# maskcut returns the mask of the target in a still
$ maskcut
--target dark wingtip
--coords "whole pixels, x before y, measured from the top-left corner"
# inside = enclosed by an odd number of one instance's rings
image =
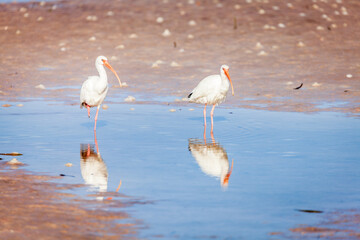
[[[188,96],[189,99],[191,97],[193,93],[190,93]]]

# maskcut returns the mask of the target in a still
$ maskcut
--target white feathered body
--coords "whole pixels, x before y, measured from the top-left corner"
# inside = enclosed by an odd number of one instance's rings
[[[229,164],[228,157],[226,152],[220,145],[216,144],[205,144],[197,142],[190,140],[189,143],[189,149],[192,155],[195,159],[202,171],[206,174],[210,176],[220,178],[221,182],[223,182],[225,178],[229,171]]]
[[[99,73],[99,76],[91,76],[83,83],[80,94],[80,102],[81,106],[85,105],[85,102],[88,106],[92,107],[99,106],[104,100],[107,94],[108,90],[108,86],[107,75],[103,64],[101,63],[102,59],[106,59],[105,57],[101,56],[100,56],[96,59],[95,64],[95,66]]]
[[[107,188],[108,178],[108,173],[107,168],[104,162],[101,158],[93,156],[91,156],[85,159],[81,159],[81,173],[85,183],[90,185],[96,190],[102,192],[106,192]]]
[[[99,154],[94,151],[93,147],[86,144],[81,144],[81,159],[80,164],[81,170],[81,174],[86,184],[89,184],[95,190],[101,192],[107,192],[108,177],[108,173],[107,168],[105,163]]]
[[[81,106],[84,102],[85,103],[91,107],[94,107],[100,105],[104,100],[107,94],[108,90],[108,84],[107,79],[102,79],[98,76],[90,76],[83,84],[81,89],[80,96],[80,100]]]
[[[212,105],[217,105],[225,101],[228,90],[230,85],[228,79],[227,81],[226,76],[216,75],[212,75],[203,79],[193,90],[189,96],[190,102]]]

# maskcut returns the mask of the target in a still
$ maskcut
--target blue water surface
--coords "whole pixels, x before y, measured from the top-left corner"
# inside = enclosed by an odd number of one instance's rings
[[[141,227],[135,236],[146,239],[283,239],[282,235],[271,236],[270,232],[286,232],[291,228],[303,223],[309,224],[318,222],[323,214],[312,214],[296,211],[300,209],[320,210],[326,213],[337,210],[357,208],[360,200],[360,158],[360,120],[337,113],[326,112],[313,114],[274,112],[223,107],[215,108],[214,139],[208,129],[204,140],[202,108],[195,105],[181,106],[169,106],[138,104],[120,104],[112,103],[107,110],[100,110],[96,136],[102,161],[101,165],[106,167],[107,175],[106,191],[115,191],[121,179],[121,193],[149,202],[148,204],[137,204],[124,210],[134,218],[141,220]],[[56,102],[25,102],[23,107],[17,107],[15,102],[12,107],[0,109],[0,152],[19,152],[24,154],[17,159],[29,165],[25,169],[55,175],[64,174],[73,176],[58,181],[69,183],[89,183],[88,193],[105,191],[82,175],[81,144],[94,144],[93,121],[95,108],[89,120],[86,110]],[[228,183],[224,184],[224,175],[228,173]],[[72,163],[73,167],[66,167],[65,163]],[[3,156],[5,161],[13,157]]]

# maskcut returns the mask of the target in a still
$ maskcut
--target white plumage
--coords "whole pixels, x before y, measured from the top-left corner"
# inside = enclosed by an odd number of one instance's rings
[[[200,168],[204,173],[210,176],[219,178],[220,182],[223,187],[227,187],[228,183],[232,170],[229,166],[229,162],[227,154],[224,148],[217,143],[206,144],[201,141],[197,139],[189,139],[189,149],[193,157],[194,157]]]
[[[108,86],[107,75],[104,66],[108,67],[116,76],[118,80],[121,88],[121,83],[120,79],[115,71],[108,62],[107,58],[103,56],[98,56],[95,62],[96,69],[99,71],[99,76],[91,76],[83,83],[80,94],[80,101],[81,107],[85,106],[88,111],[88,117],[90,117],[90,107],[97,107],[97,111],[96,113],[95,120],[94,131],[96,131],[96,126],[98,114],[99,109],[107,94],[108,90]]]
[[[206,107],[208,104],[213,106],[211,113],[211,132],[213,132],[213,113],[216,105],[222,103],[225,99],[230,86],[231,84],[232,91],[232,95],[234,95],[233,85],[231,79],[229,75],[229,67],[226,65],[222,65],[220,69],[220,75],[212,75],[207,77],[200,81],[200,82],[193,90],[188,96],[190,102],[198,103],[201,104],[205,104],[204,111],[204,125],[206,129]]]
[[[108,173],[106,165],[101,156],[99,152],[97,154],[94,150],[93,145],[87,144],[81,144],[81,160],[80,164],[81,168],[81,173],[85,183],[90,185],[95,191],[102,192],[106,192],[108,183]],[[102,196],[97,199],[102,200]]]

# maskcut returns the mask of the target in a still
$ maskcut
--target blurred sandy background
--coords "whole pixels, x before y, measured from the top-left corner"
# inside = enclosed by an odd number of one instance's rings
[[[234,82],[235,96],[229,96],[226,103],[236,107],[289,111],[338,111],[359,114],[360,88],[359,76],[360,72],[360,23],[360,2],[356,0],[297,0],[291,1],[269,0],[207,1],[193,0],[173,1],[169,0],[149,1],[90,1],[66,1],[0,4],[0,30],[1,56],[0,101],[26,101],[32,98],[41,98],[64,101],[69,104],[78,104],[79,88],[87,76],[97,74],[94,64],[97,55],[105,55],[128,87],[122,89],[116,88],[116,80],[111,72],[109,81],[115,87],[109,91],[109,97],[115,97],[121,103],[127,95],[142,94],[145,98],[155,96],[173,96],[174,100],[184,98],[203,77],[212,74],[218,74],[220,64],[230,65],[230,74]],[[46,89],[36,88],[41,83]],[[302,83],[302,88],[294,91]]]

